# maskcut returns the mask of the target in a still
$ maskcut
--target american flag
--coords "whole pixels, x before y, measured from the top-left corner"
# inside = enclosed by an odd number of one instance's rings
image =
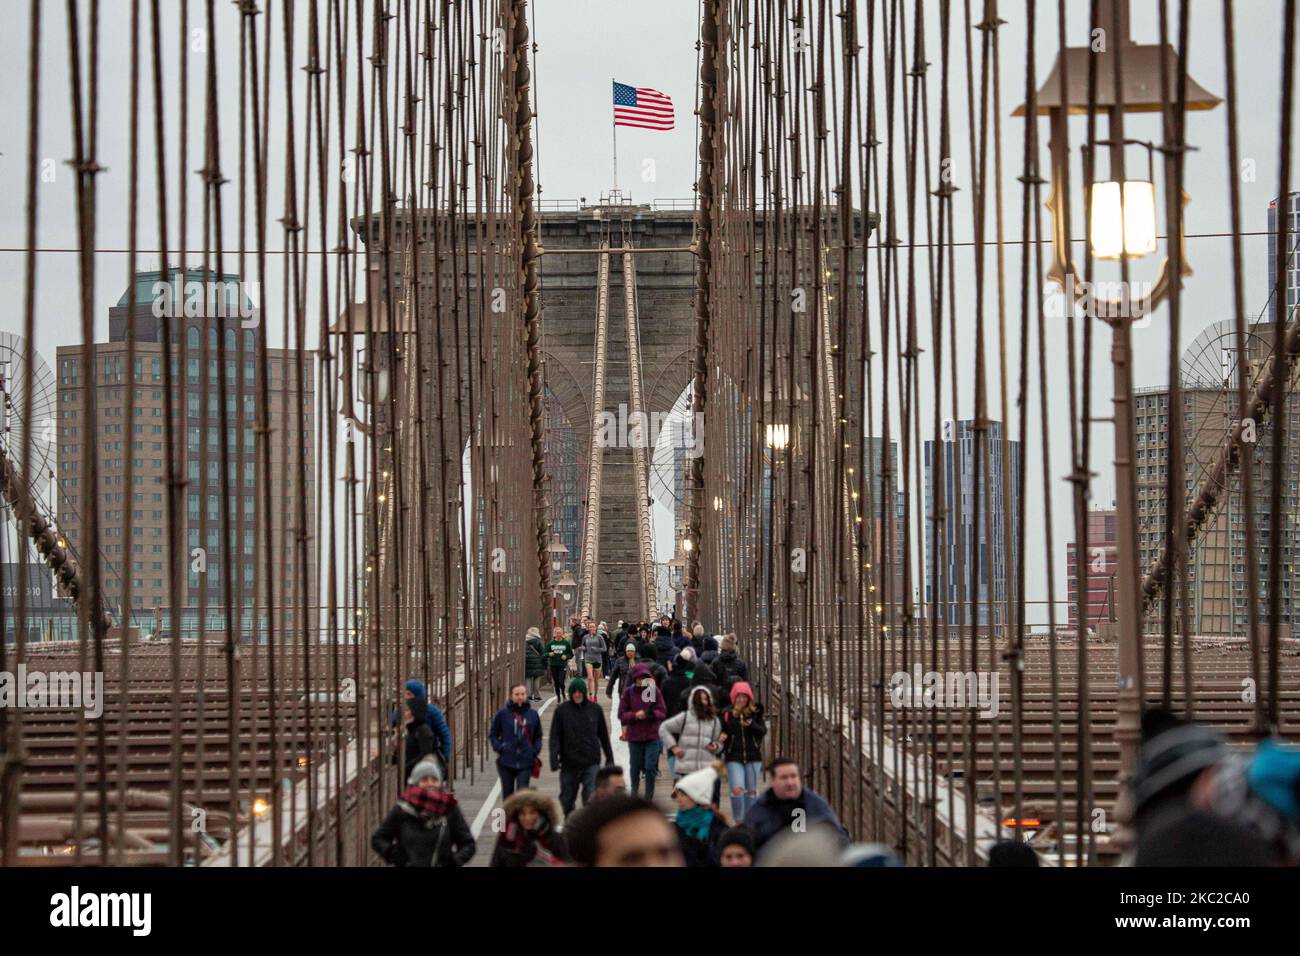
[[[674,129],[674,114],[671,97],[652,89],[635,87],[613,82],[614,124],[646,129],[669,130]]]

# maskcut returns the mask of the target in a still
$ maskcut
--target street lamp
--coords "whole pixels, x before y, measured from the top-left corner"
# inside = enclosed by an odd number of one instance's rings
[[[557,533],[546,549],[550,559],[553,572],[559,573],[563,567],[569,550],[561,541]],[[551,593],[551,607],[552,613],[551,626],[555,627],[558,623],[558,605],[557,596],[560,589],[576,584],[571,574],[566,572],[553,582]],[[566,592],[565,597],[567,603],[568,597]]]
[[[1110,180],[1093,183],[1090,196],[1089,239],[1093,257],[1116,261],[1122,257],[1139,258],[1156,251],[1156,214],[1151,143],[1139,143],[1147,149],[1148,177],[1144,180]]]
[[[688,563],[687,559],[682,555],[676,555],[668,562],[670,587],[675,592],[674,603],[679,612],[682,605],[682,594],[686,587],[686,578]]]
[[[767,447],[776,451],[782,451],[788,447],[789,441],[789,425],[784,423],[775,423],[766,425],[766,443]]]
[[[1129,264],[1155,251],[1157,231],[1156,196],[1151,156],[1153,145],[1124,137],[1125,113],[1165,113],[1168,91],[1174,90],[1180,78],[1165,71],[1179,61],[1176,52],[1165,44],[1136,44],[1131,39],[1128,0],[1100,0],[1095,36],[1103,39],[1103,46],[1069,47],[1061,53],[1035,99],[1035,113],[1050,117],[1051,192],[1046,204],[1052,219],[1053,259],[1046,278],[1064,290],[1067,310],[1083,304],[1086,314],[1105,320],[1112,328],[1114,459],[1117,489],[1118,558],[1118,690],[1116,738],[1120,746],[1122,775],[1127,776],[1136,762],[1139,740],[1139,705],[1137,679],[1141,664],[1140,573],[1137,528],[1136,450],[1134,438],[1131,322],[1152,312],[1191,271],[1186,254],[1181,215],[1168,228],[1167,249],[1179,249],[1177,276],[1167,255],[1154,282],[1138,284],[1145,292],[1135,295],[1129,282]],[[1071,253],[1071,236],[1067,234],[1070,178],[1068,116],[1089,114],[1091,107],[1106,113],[1109,139],[1095,142],[1109,149],[1109,179],[1090,183],[1087,197],[1089,249],[1095,258],[1118,261],[1122,270],[1119,300],[1103,300],[1080,278]],[[1187,76],[1184,102],[1188,110],[1211,110],[1221,101]],[[1147,179],[1132,179],[1126,174],[1125,149],[1136,144],[1147,149]],[[1091,104],[1088,93],[1089,65],[1094,56],[1096,85]],[[1185,206],[1190,199],[1185,192],[1174,200]],[[1021,105],[1014,115],[1025,116],[1028,105]]]
[[[552,570],[558,573],[561,569],[569,550],[561,541],[557,533],[553,538],[552,543],[546,548],[547,552],[550,557]]]

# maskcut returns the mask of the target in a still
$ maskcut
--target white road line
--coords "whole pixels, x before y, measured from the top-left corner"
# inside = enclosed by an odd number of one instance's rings
[[[627,792],[631,791],[630,753],[627,741],[620,739],[621,724],[617,717],[617,707],[623,690],[621,682],[618,687],[619,696],[613,697],[608,701],[609,717],[609,733],[614,762],[624,769],[624,785]]]
[[[500,797],[501,783],[498,775],[498,778],[474,819],[471,829],[474,840],[478,840],[482,829]],[[540,718],[550,704],[558,698],[552,697],[542,704],[537,712]]]

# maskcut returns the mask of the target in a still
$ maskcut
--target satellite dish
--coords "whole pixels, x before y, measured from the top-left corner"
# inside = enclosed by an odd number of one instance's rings
[[[39,501],[48,486],[57,435],[54,374],[39,353],[33,353],[33,365],[31,369],[26,368],[24,338],[8,332],[0,332],[0,443],[17,473],[23,474],[23,448],[25,431],[31,428],[29,473],[33,498]],[[31,377],[31,410],[25,407],[26,382]]]

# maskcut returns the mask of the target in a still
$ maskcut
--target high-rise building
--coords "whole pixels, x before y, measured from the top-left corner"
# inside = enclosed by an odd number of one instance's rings
[[[1003,626],[1015,619],[1009,604],[1011,576],[1016,568],[1015,529],[1021,510],[1021,492],[1018,479],[1020,442],[1009,441],[1009,474],[1004,474],[1002,448],[1004,433],[1002,422],[988,422],[985,450],[981,455],[979,485],[975,481],[976,434],[970,419],[950,423],[951,435],[941,442],[947,534],[936,536],[936,524],[931,520],[927,529],[925,593],[927,603],[938,600],[937,620],[970,625],[970,605],[978,603],[977,626]],[[925,502],[927,515],[935,514],[935,441],[924,442]],[[972,594],[971,577],[978,541],[978,593]],[[934,594],[936,560],[942,563],[942,595]],[[1004,500],[1004,486],[1009,492],[1011,540],[1006,537],[1007,504]],[[977,491],[980,511],[977,523],[975,512]]]
[[[1293,317],[1293,313],[1300,300],[1300,260],[1296,255],[1296,250],[1300,245],[1300,192],[1291,192],[1285,205],[1288,217],[1288,240],[1290,253],[1287,258],[1286,296],[1288,322]],[[1268,206],[1268,254],[1267,259],[1268,283],[1269,323],[1277,322],[1278,300],[1274,292],[1276,288],[1279,222],[1279,201],[1275,199]]]
[[[1068,588],[1068,622],[1072,627],[1078,623],[1077,599],[1080,588],[1081,564],[1087,565],[1086,623],[1093,627],[1114,617],[1115,581],[1118,566],[1117,551],[1118,539],[1116,510],[1092,509],[1086,516],[1087,550],[1080,561],[1078,541],[1072,541],[1066,544],[1066,553]]]
[[[284,627],[295,626],[294,608],[305,605],[305,588],[315,593],[314,376],[310,358],[304,358],[300,395],[297,352],[268,348],[270,487],[266,487],[257,464],[257,350],[264,328],[235,274],[204,283],[202,270],[192,269],[167,281],[157,272],[141,272],[110,313],[109,341],[57,349],[58,484],[55,501],[59,525],[84,562],[95,549],[81,535],[90,494],[99,495],[99,556],[105,601],[115,619],[122,619],[125,577],[132,579],[130,624],[149,634],[159,621],[170,627],[168,576],[173,560],[167,535],[167,473],[162,318],[171,296],[172,367],[175,455],[185,464],[180,538],[185,547],[186,580],[180,619],[189,637],[199,632],[198,611],[206,587],[206,632],[224,629],[225,571],[223,524],[229,514],[233,555],[231,585],[242,635],[248,638],[255,621],[260,630],[268,611],[257,588],[267,565],[262,503],[269,499],[276,574],[275,606],[284,609]],[[98,489],[82,488],[82,462],[88,453],[97,456]],[[86,395],[93,367],[98,417],[94,429],[88,424]],[[128,367],[126,333],[134,295],[135,367]],[[223,435],[219,388],[224,370],[228,430]],[[300,529],[307,537],[308,561],[303,569],[296,537]],[[228,481],[222,482],[222,442],[228,452]],[[305,500],[306,528],[300,528],[299,488]],[[127,458],[132,458],[132,486],[126,487]],[[226,350],[225,369],[219,368],[219,342]],[[129,407],[135,410],[131,435],[126,432]],[[125,528],[128,508],[133,521],[129,540]]]
[[[585,512],[583,505],[586,493],[586,464],[581,454],[581,443],[577,432],[564,414],[562,407],[548,388],[544,393],[544,456],[548,481],[548,499],[552,532],[568,550],[560,573],[576,571],[582,547],[582,528]]]
[[[888,597],[891,602],[899,606],[903,603],[904,527],[904,496],[900,486],[898,443],[892,439],[889,443],[889,462],[890,472],[887,485],[884,473],[884,439],[879,437],[864,437],[863,448],[866,477],[870,485],[870,505],[872,513],[875,542],[875,554],[882,556],[892,570],[892,589]],[[850,489],[856,493],[858,483],[854,475],[850,480]],[[885,558],[887,537],[890,543],[889,555]],[[886,517],[892,514],[892,523],[886,522]],[[870,579],[875,583],[877,576],[873,574]],[[919,546],[913,541],[913,551]]]
[[[1272,435],[1269,419],[1253,426],[1253,505],[1255,533],[1253,554],[1247,555],[1242,471],[1234,471],[1219,496],[1220,503],[1189,550],[1186,584],[1176,587],[1174,610],[1181,621],[1184,589],[1189,601],[1188,616],[1193,634],[1242,636],[1249,621],[1247,560],[1255,560],[1259,586],[1259,620],[1268,622],[1267,589],[1272,548],[1270,540]],[[1244,373],[1248,385],[1254,382],[1271,354],[1273,330],[1270,323],[1256,323],[1247,329],[1245,358],[1238,355],[1233,321],[1227,319],[1207,327],[1183,353],[1183,412],[1184,478],[1188,496],[1194,496],[1209,473],[1238,414],[1237,378]],[[1166,388],[1138,389],[1134,402],[1140,562],[1144,572],[1159,555],[1165,542],[1169,412],[1169,394]],[[1291,595],[1300,585],[1300,566],[1292,563],[1296,517],[1300,504],[1300,449],[1289,443],[1283,466],[1282,524],[1283,574],[1280,617],[1287,630],[1294,627]],[[1300,421],[1300,397],[1292,387],[1286,397],[1288,422]],[[1147,619],[1150,628],[1160,620],[1160,604]]]

